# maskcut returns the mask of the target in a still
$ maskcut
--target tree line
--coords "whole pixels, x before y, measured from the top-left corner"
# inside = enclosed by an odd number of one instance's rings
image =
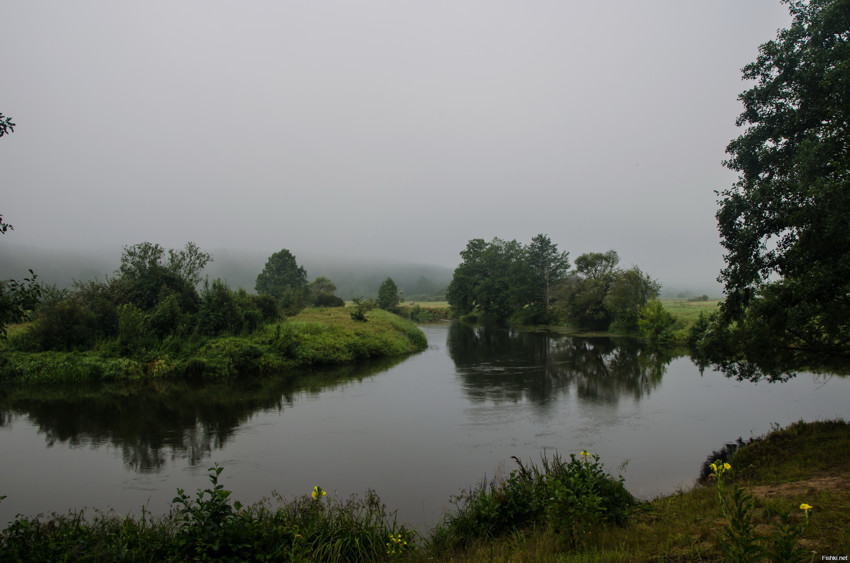
[[[641,331],[655,340],[669,339],[673,319],[663,309],[657,299],[661,285],[635,266],[628,268],[619,268],[619,256],[615,251],[583,253],[571,264],[568,252],[559,250],[546,234],[537,234],[527,246],[515,241],[472,239],[460,254],[462,261],[455,271],[447,292],[447,300],[459,316],[473,316],[500,323],[509,322],[526,325],[539,324],[569,324],[580,329],[631,332]]]
[[[3,307],[3,326],[26,319],[32,321],[24,331],[16,336],[14,346],[27,351],[100,349],[105,352],[126,356],[157,348],[180,350],[184,341],[217,336],[250,334],[264,323],[273,322],[298,313],[305,306],[344,306],[345,302],[334,294],[336,289],[331,279],[321,276],[308,283],[306,272],[287,249],[272,255],[257,277],[254,295],[243,289],[233,290],[221,279],[203,279],[202,271],[213,258],[190,241],[181,249],[166,249],[158,244],[144,242],[123,248],[119,269],[104,280],[77,281],[70,290],[40,285],[29,279],[23,291],[20,282],[11,281],[0,286],[0,303]]]

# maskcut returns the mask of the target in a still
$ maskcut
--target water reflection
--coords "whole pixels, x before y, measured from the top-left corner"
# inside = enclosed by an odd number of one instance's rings
[[[555,334],[515,330],[496,327],[475,327],[455,322],[449,329],[447,345],[449,353],[465,383],[464,388],[471,402],[515,402],[527,400],[545,409],[554,405],[559,397],[574,389],[580,399],[595,403],[616,404],[622,396],[638,399],[648,395],[660,382],[673,356],[661,350],[648,348],[631,339],[589,338],[569,337]]]
[[[126,466],[136,472],[149,473],[161,471],[168,460],[185,459],[191,465],[199,464],[215,450],[220,449],[232,438],[235,430],[259,411],[281,410],[292,405],[299,392],[315,395],[324,390],[385,371],[405,358],[399,358],[334,369],[313,371],[296,378],[283,376],[253,377],[226,382],[196,383],[185,381],[157,381],[83,386],[18,387],[8,386],[0,387],[0,426],[9,426],[15,415],[24,415],[37,426],[48,447],[64,442],[73,447],[97,447],[109,445],[120,450]]]
[[[798,372],[845,375],[850,374],[850,363],[847,358],[827,357],[809,354],[797,351],[792,354],[785,351],[781,353],[777,352],[773,355],[762,352],[754,353],[746,359],[708,356],[696,356],[691,358],[701,371],[708,369],[722,373],[728,378],[740,381],[779,383],[787,382],[797,376]]]

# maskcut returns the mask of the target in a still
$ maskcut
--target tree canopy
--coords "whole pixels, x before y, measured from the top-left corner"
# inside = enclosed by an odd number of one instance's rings
[[[295,256],[288,249],[282,249],[269,257],[263,269],[257,277],[255,287],[258,294],[271,296],[278,300],[284,313],[293,314],[303,308],[308,295],[308,286],[306,270],[297,264]]]
[[[726,147],[730,157],[724,164],[739,174],[736,184],[720,193],[717,217],[726,265],[720,274],[727,296],[720,325],[753,334],[762,333],[758,345],[767,348],[786,347],[846,355],[850,352],[850,233],[847,219],[850,215],[850,0],[785,1],[794,20],[788,29],[780,30],[776,38],[760,46],[758,58],[743,69],[743,78],[755,84],[740,95],[744,108],[736,123],[745,130]]]
[[[164,248],[157,243],[143,242],[130,246],[124,247],[118,272],[119,279],[127,286],[131,302],[145,310],[149,310],[156,306],[163,296],[163,291],[176,293],[180,296],[181,306],[192,309],[195,296],[195,286],[200,280],[203,269],[212,259],[210,255],[200,250],[196,244],[188,242],[184,249],[178,250]]]
[[[390,310],[395,308],[400,303],[401,299],[397,285],[391,277],[388,277],[379,287],[377,295],[377,304],[381,309]]]
[[[498,322],[511,320],[524,324],[535,324],[568,322],[582,328],[601,329],[616,328],[627,331],[637,330],[641,308],[658,295],[660,285],[635,266],[626,270],[618,269],[619,257],[615,251],[583,254],[575,260],[576,272],[570,273],[569,252],[561,251],[545,234],[539,234],[526,246],[515,241],[472,239],[460,254],[463,260],[455,271],[447,292],[447,301],[460,316],[475,313]]]

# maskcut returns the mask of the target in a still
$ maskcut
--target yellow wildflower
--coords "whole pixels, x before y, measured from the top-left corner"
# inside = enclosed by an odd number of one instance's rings
[[[322,497],[326,495],[326,493],[321,487],[317,486],[315,486],[311,494],[312,499],[316,500],[317,499]]]
[[[800,509],[806,512],[807,512],[812,509],[812,506],[806,503],[803,503],[800,505]]]

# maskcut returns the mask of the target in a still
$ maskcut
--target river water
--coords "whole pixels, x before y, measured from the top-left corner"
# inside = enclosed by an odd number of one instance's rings
[[[801,419],[809,421],[849,417],[850,378],[802,373],[783,383],[737,381],[710,370],[701,371],[686,357],[671,359],[625,340],[571,338],[548,334],[449,324],[423,326],[430,345],[426,351],[400,360],[305,374],[297,378],[252,378],[236,383],[147,382],[143,384],[41,389],[0,389],[0,496],[0,522],[4,525],[19,513],[30,515],[86,508],[138,514],[143,504],[152,514],[166,513],[178,487],[191,493],[208,485],[207,469],[217,462],[225,468],[219,480],[243,503],[255,502],[275,491],[286,497],[308,494],[315,485],[344,498],[373,488],[399,519],[425,531],[434,526],[460,490],[516,469],[513,455],[528,463],[557,452],[565,456],[585,449],[598,455],[611,473],[624,475],[628,489],[644,499],[692,486],[707,456],[728,442],[753,437]]]

